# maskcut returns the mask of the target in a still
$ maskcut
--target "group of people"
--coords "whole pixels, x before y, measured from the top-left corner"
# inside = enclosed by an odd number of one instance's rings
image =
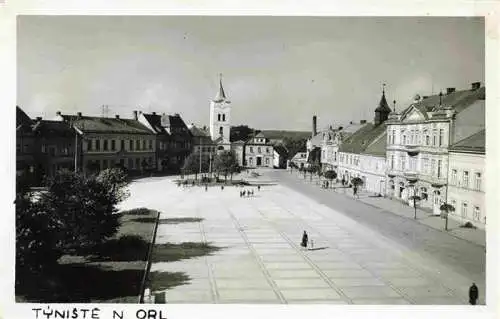
[[[240,197],[245,197],[245,196],[249,197],[254,195],[254,190],[242,190],[244,191],[240,191]]]

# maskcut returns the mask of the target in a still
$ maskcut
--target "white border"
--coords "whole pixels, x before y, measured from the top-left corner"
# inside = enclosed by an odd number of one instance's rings
[[[112,309],[122,309],[128,314],[124,318],[136,318],[135,312],[142,308],[163,310],[165,318],[197,318],[201,315],[206,318],[254,318],[263,315],[267,317],[324,318],[347,318],[374,317],[396,318],[417,317],[427,318],[436,315],[442,318],[493,318],[498,308],[498,261],[497,246],[499,237],[497,232],[498,218],[495,208],[499,207],[497,192],[498,166],[496,121],[500,102],[498,91],[499,49],[498,45],[499,37],[500,5],[498,1],[459,1],[441,0],[413,1],[389,0],[331,1],[307,0],[268,1],[262,0],[244,1],[240,0],[210,1],[197,0],[157,1],[135,0],[56,0],[52,1],[0,0],[0,104],[2,108],[2,153],[0,165],[1,193],[0,253],[0,318],[35,318],[32,304],[14,304],[14,259],[15,254],[14,209],[13,202],[15,161],[14,157],[16,88],[16,16],[21,14],[82,15],[229,15],[376,16],[486,16],[486,76],[487,98],[486,103],[487,147],[487,194],[488,220],[487,243],[488,247],[487,266],[487,307],[393,306],[330,306],[326,305],[298,306],[204,305],[108,305],[64,305],[69,308],[73,306],[91,308],[95,306],[101,309],[100,318],[111,318]]]

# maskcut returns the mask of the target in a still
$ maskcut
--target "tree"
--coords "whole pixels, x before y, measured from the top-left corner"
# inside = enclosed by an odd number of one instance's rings
[[[445,230],[448,230],[448,214],[451,212],[455,211],[455,209],[453,205],[447,203],[443,203],[440,207],[440,209],[442,213],[443,216],[444,214],[445,222]]]
[[[255,130],[245,125],[238,125],[240,126],[235,126],[231,127],[230,132],[230,141],[233,142],[240,140],[246,141],[253,134]]]
[[[236,154],[232,151],[224,151],[218,154],[217,154],[214,160],[214,169],[220,174],[224,175],[226,182],[227,180],[227,176],[230,175],[232,180],[233,173],[237,172],[239,168],[237,159]]]
[[[67,171],[60,171],[48,184],[48,193],[43,196],[41,200],[50,212],[58,216],[63,224],[66,247],[73,248],[97,245],[115,234],[117,230],[119,217],[116,205],[128,195],[125,189],[126,179],[121,171],[116,169],[104,170],[99,176],[84,177],[80,174]]]
[[[287,137],[283,138],[283,143],[284,147],[288,150],[288,158],[286,159],[292,159],[298,152],[305,151],[306,149],[306,145],[307,139],[303,138],[292,137],[286,136]]]
[[[353,191],[354,195],[357,195],[358,187],[362,186],[364,183],[362,179],[358,177],[355,177],[351,179],[351,183],[353,186]]]
[[[338,178],[337,177],[337,173],[336,172],[332,170],[329,170],[324,173],[324,177],[330,181],[330,183],[332,183],[334,179]]]
[[[414,211],[414,219],[417,219],[417,202],[421,200],[422,198],[420,196],[416,195],[416,189],[413,191],[415,191],[414,195],[410,196],[409,199],[413,201]]]
[[[199,169],[200,161],[199,157],[199,153],[192,152],[189,156],[188,156],[184,162],[182,169],[183,173],[186,174],[190,174],[194,173],[195,175],[195,180],[197,180],[197,176]]]

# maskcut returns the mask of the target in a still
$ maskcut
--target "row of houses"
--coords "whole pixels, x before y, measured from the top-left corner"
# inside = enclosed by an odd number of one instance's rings
[[[396,111],[396,101],[390,108],[383,90],[381,99],[374,111],[374,121],[368,124],[365,120],[343,126],[332,127],[316,132],[316,117],[313,117],[312,137],[307,141],[307,163],[318,162],[324,170],[336,170],[339,180],[349,181],[354,177],[359,177],[364,181],[363,190],[369,193],[378,194],[413,205],[412,196],[420,196],[419,206],[435,214],[440,214],[440,205],[445,202],[451,204],[455,209],[451,216],[464,222],[468,221],[480,227],[484,227],[486,222],[484,192],[485,152],[485,88],[478,82],[474,82],[469,89],[459,90],[448,88],[446,92],[428,96],[415,96],[412,103],[400,111]]]

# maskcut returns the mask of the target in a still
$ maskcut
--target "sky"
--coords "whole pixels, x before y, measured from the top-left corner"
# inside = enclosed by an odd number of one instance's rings
[[[387,101],[397,100],[396,109],[406,108],[416,94],[428,95],[450,87],[467,90],[472,82],[484,82],[485,29],[484,18],[436,17],[287,17],[155,16],[17,16],[17,104],[32,117],[54,118],[56,111],[70,114],[103,115],[102,105],[107,105],[107,116],[132,117],[133,110],[162,113],[180,113],[186,124],[209,125],[209,101],[214,98],[218,89],[220,72],[226,94],[232,103],[232,125],[247,125],[259,129],[311,130],[312,115],[317,115],[319,128],[363,119],[371,121],[381,96],[382,84],[386,83]]]

